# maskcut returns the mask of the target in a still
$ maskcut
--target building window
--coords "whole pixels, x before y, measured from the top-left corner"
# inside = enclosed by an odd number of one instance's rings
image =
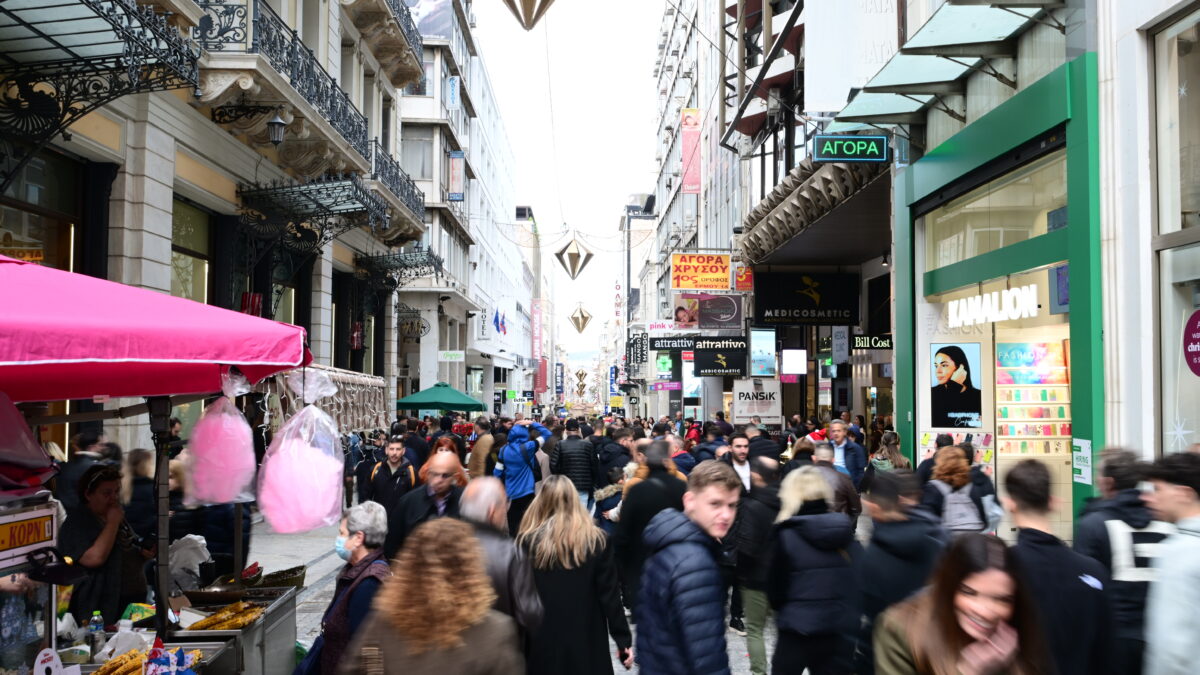
[[[76,225],[80,211],[80,164],[56,153],[42,151],[37,154],[17,175],[0,198],[0,255],[74,272],[75,265],[74,254],[76,241],[79,235]]]
[[[406,126],[402,127],[402,141],[401,145],[402,163],[403,168],[412,178],[422,180],[430,180],[433,176],[433,128],[429,126]]]
[[[208,303],[209,269],[211,257],[211,217],[209,213],[182,201],[175,200],[173,206],[171,276],[171,295],[204,303]]]
[[[1163,234],[1200,225],[1200,10],[1158,34],[1156,38],[1157,78],[1159,233]]]

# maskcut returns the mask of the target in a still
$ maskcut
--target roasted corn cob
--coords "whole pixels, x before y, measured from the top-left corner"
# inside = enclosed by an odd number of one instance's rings
[[[127,665],[131,662],[140,662],[139,658],[142,653],[138,650],[131,650],[119,656],[115,656],[108,661],[99,669],[93,675],[115,675]]]
[[[250,608],[251,604],[241,601],[227,606],[221,609],[209,616],[189,626],[186,630],[210,630],[214,626],[221,623]]]
[[[263,615],[265,609],[255,607],[240,613],[208,629],[209,630],[235,630],[240,629],[251,624]]]

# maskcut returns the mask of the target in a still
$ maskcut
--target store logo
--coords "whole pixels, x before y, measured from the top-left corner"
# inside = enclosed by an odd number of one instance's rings
[[[952,329],[981,324],[1036,317],[1039,309],[1038,298],[1038,289],[1035,284],[1001,291],[995,291],[957,300],[953,300],[948,303],[948,327]]]
[[[816,135],[813,144],[813,162],[888,162],[888,136],[831,135]]]

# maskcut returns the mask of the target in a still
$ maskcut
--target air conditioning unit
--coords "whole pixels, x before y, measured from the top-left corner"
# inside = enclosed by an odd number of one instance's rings
[[[688,78],[690,79],[693,75],[693,71],[690,67],[689,69],[685,70],[680,73],[680,78]]]

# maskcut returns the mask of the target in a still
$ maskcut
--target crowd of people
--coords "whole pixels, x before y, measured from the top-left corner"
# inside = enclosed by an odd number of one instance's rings
[[[1124,450],[1105,450],[1095,473],[1099,496],[1081,511],[1071,545],[1056,537],[1054,511],[1071,507],[1053,498],[1051,468],[1035,458],[1012,463],[997,482],[975,448],[943,434],[913,467],[888,419],[867,420],[846,413],[826,422],[795,417],[780,432],[753,421],[736,429],[717,411],[710,420],[600,418],[400,418],[386,431],[363,435],[347,454],[346,477],[350,502],[333,548],[345,562],[322,624],[324,632],[298,673],[612,673],[613,662],[654,674],[729,673],[728,639],[743,640],[753,673],[869,674],[1104,673],[1170,675],[1194,672],[1190,648],[1200,634],[1200,453],[1170,454],[1151,464]],[[147,494],[144,482],[126,481],[96,446],[76,454],[92,462],[73,478],[74,503],[62,532],[63,547],[83,564],[122,579],[123,552],[136,551],[137,494]],[[75,590],[92,606],[107,610],[143,591],[120,583]],[[765,637],[772,622],[779,637],[771,654]],[[130,452],[130,476],[145,458]]]

